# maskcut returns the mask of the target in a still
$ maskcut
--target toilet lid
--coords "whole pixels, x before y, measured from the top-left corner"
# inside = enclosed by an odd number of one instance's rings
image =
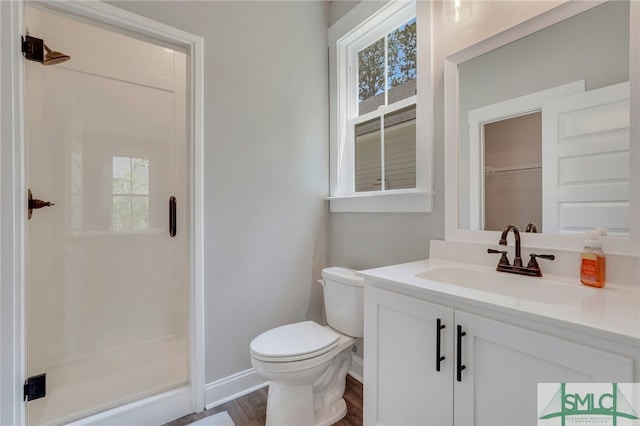
[[[258,359],[276,362],[294,361],[311,358],[331,350],[338,345],[340,336],[331,330],[312,321],[307,321],[287,325],[268,330],[257,337],[250,343],[250,349],[253,356]]]

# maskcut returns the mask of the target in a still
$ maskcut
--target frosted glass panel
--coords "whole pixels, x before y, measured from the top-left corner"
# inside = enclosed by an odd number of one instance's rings
[[[27,227],[27,375],[47,374],[47,397],[27,402],[27,424],[62,424],[188,383],[188,315],[189,309],[188,236],[185,231],[172,238],[168,234],[168,198],[174,195],[178,200],[178,229],[188,229],[188,157],[185,124],[186,55],[41,10],[27,7],[27,22],[31,32],[47,35],[47,44],[71,55],[72,59],[63,65],[46,67],[34,62],[26,62],[26,84],[28,183],[36,198],[53,201],[55,206],[35,211]],[[100,70],[92,66],[97,45],[109,52],[109,64]],[[148,58],[148,66],[130,58],[134,56]]]

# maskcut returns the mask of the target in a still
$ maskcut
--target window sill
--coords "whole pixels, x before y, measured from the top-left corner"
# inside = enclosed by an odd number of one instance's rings
[[[424,191],[413,191],[409,192],[391,192],[328,197],[330,212],[384,213],[429,213],[433,211],[433,193]]]

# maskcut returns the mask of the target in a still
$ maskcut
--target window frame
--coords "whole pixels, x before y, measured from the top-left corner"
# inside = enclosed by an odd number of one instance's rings
[[[330,174],[329,203],[331,212],[432,212],[433,205],[433,92],[431,54],[432,2],[398,1],[385,3],[373,2],[362,2],[329,28],[330,96]],[[390,113],[414,104],[416,105],[416,189],[404,189],[355,192],[355,138],[351,131],[353,124]],[[417,23],[417,95],[401,100],[390,106],[384,105],[377,110],[358,116],[357,52],[390,33],[414,17]]]

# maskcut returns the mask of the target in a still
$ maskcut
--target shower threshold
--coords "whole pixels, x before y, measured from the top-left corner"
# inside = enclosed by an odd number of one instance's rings
[[[60,424],[75,420],[184,385],[188,382],[188,362],[187,339],[181,338],[141,344],[75,362],[54,366],[47,371],[47,397],[27,402],[30,406],[27,424],[31,426],[49,424]]]

